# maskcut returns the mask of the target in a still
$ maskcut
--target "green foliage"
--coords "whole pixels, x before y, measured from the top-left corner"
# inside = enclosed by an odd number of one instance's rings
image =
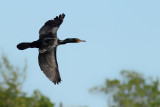
[[[23,69],[24,70],[21,70],[17,67],[12,66],[8,60],[6,56],[2,55],[2,57],[0,59],[0,107],[54,107],[54,104],[50,101],[48,97],[47,97],[42,94],[37,90],[34,91],[32,96],[30,97],[27,96],[26,93],[22,92],[22,89],[21,91],[26,75],[26,70],[27,66],[25,65]]]
[[[142,74],[132,71],[121,71],[121,73],[122,79],[116,79],[112,80],[106,79],[105,84],[105,86],[101,87],[95,87],[91,89],[91,92],[95,91],[102,92],[107,95],[109,100],[108,101],[109,107],[160,107],[160,95],[159,82],[158,78],[157,80],[152,80],[154,79],[150,78],[145,79]]]

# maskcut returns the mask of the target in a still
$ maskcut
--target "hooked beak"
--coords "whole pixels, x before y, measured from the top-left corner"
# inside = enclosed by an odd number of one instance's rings
[[[84,40],[79,40],[81,39],[77,40],[77,42],[87,42]]]
[[[84,40],[80,40],[80,42],[87,42]]]

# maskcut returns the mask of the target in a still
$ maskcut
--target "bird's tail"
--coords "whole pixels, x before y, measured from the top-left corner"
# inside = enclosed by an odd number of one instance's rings
[[[31,43],[21,43],[17,45],[17,47],[19,50],[23,50],[29,48]]]
[[[23,42],[17,45],[17,47],[19,50],[23,50],[29,48],[40,48],[40,45],[41,43],[38,39],[37,41],[29,42]]]

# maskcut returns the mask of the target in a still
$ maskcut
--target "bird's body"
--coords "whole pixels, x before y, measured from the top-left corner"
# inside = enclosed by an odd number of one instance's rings
[[[39,31],[39,39],[30,43],[24,42],[17,45],[17,47],[19,50],[23,50],[29,48],[38,48],[39,50],[39,54],[38,59],[40,68],[44,73],[54,84],[58,84],[61,80],[60,74],[59,73],[57,60],[56,55],[56,50],[58,45],[60,45],[68,43],[73,43],[84,42],[84,40],[82,40],[75,38],[68,38],[64,40],[62,40],[58,39],[57,35],[57,31],[59,27],[62,23],[65,16],[65,14],[62,14],[60,15],[53,19],[55,20],[50,20],[45,23]]]

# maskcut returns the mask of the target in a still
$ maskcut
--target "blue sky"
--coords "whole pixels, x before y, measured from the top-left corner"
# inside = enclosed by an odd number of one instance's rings
[[[27,78],[23,90],[31,94],[34,89],[39,89],[42,93],[51,98],[57,105],[60,101],[64,103],[65,107],[83,105],[87,105],[90,107],[106,107],[105,97],[100,95],[92,95],[87,91],[92,87],[98,85],[103,85],[105,78],[118,78],[120,70],[135,70],[143,73],[147,76],[151,76],[155,77],[160,76],[160,47],[160,13],[159,15],[160,7],[160,0],[85,0],[67,0],[63,1],[59,0],[47,0],[49,1],[29,0],[25,1],[17,0],[12,1],[6,0],[0,2],[0,12],[1,16],[0,25],[0,50],[6,54],[14,65],[22,67],[24,64],[24,60],[27,59],[28,65]],[[17,44],[24,41],[28,42],[38,39],[38,32],[42,25],[48,20],[62,13],[66,13],[66,16],[63,23],[58,31],[58,38],[63,39],[70,37],[85,39],[87,43],[71,44],[64,45],[58,47],[57,54],[62,83],[56,86],[47,79],[39,67],[37,58],[38,56],[38,49],[30,49],[23,51],[19,51],[16,47]]]

